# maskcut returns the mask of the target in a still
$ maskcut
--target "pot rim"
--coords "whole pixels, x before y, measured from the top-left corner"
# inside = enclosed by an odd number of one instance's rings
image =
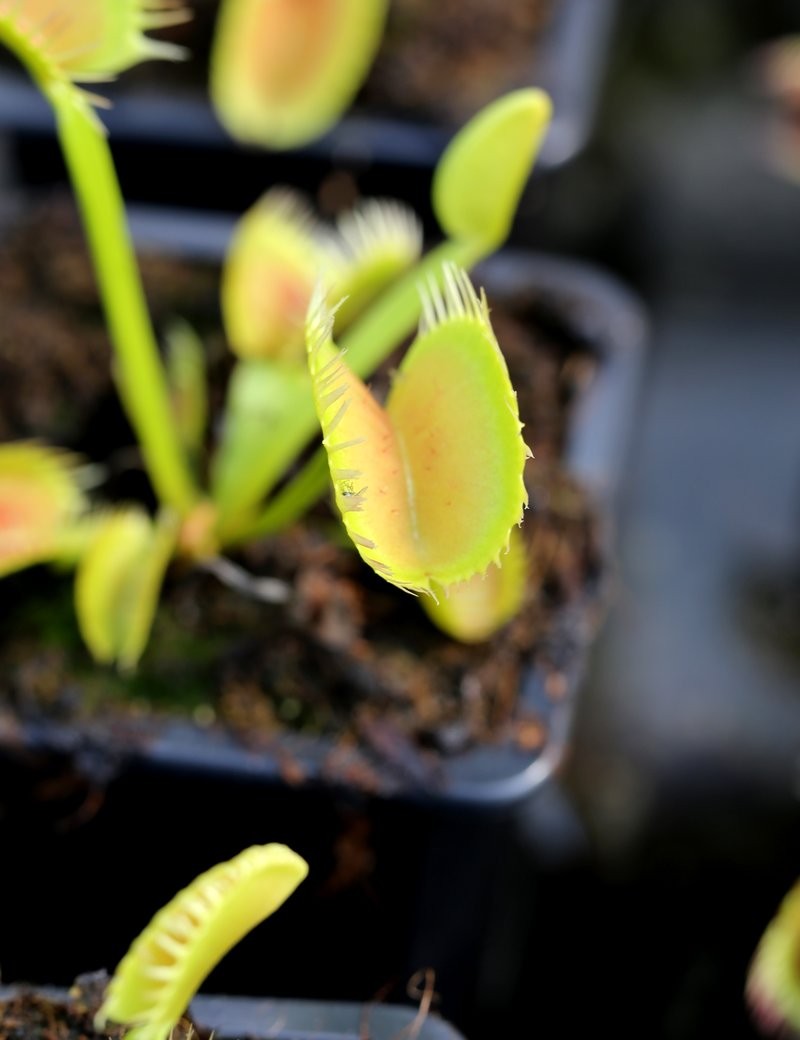
[[[243,1036],[258,1040],[361,1040],[366,1022],[369,1040],[394,1040],[409,1032],[417,1017],[417,1008],[395,1004],[362,1004],[350,1002],[279,999],[201,994],[192,1001],[190,1008],[192,1016],[200,1026],[222,1040]],[[419,1040],[463,1040],[455,1028],[432,1011],[422,1021],[416,1034]],[[14,984],[0,987],[0,1001],[21,993],[32,992],[58,1002],[69,1002],[69,990],[59,987]]]

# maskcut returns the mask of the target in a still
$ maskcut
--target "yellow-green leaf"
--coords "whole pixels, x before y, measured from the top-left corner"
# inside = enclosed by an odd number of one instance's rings
[[[788,1036],[800,1032],[800,975],[797,970],[800,963],[800,882],[797,882],[782,902],[777,915],[768,926],[760,942],[750,967],[747,982],[747,998],[755,1017],[765,1033],[777,1036]]]
[[[402,361],[384,410],[346,364],[332,341],[333,316],[320,296],[310,311],[306,338],[315,399],[338,505],[348,531],[364,560],[390,582],[413,591],[431,591],[433,583],[446,586],[483,572],[507,547],[511,527],[520,522],[526,498],[522,468],[529,453],[522,438],[516,399],[503,358],[492,331],[485,300],[477,297],[465,272],[449,266],[445,269],[445,295],[433,284],[424,300],[424,316],[420,333]]]
[[[35,78],[44,84],[57,79],[79,81],[106,79],[136,63],[151,58],[174,58],[184,56],[180,48],[144,35],[146,31],[180,23],[190,17],[190,11],[171,0],[12,0],[0,6],[0,39],[16,52]]]
[[[304,320],[321,264],[321,254],[314,238],[314,220],[300,197],[286,189],[273,189],[267,193],[239,221],[230,244],[222,276],[221,298],[224,323],[231,349],[241,358],[269,358],[304,362]]]
[[[134,668],[146,646],[156,609],[163,579],[176,545],[178,525],[173,515],[165,514],[155,525],[145,512],[133,506],[107,515],[98,522],[94,535],[78,566],[75,585],[75,606],[81,633],[92,655],[101,663],[117,662],[121,669]]]
[[[322,238],[321,245],[327,260],[325,267],[331,284],[330,295],[342,301],[336,312],[336,332],[349,325],[376,296],[417,262],[422,252],[422,226],[414,212],[401,203],[393,200],[369,199],[339,218],[335,232]]]
[[[219,117],[230,133],[242,140],[274,148],[296,147],[324,133],[338,118],[351,101],[366,74],[379,45],[389,0],[222,0],[211,60],[211,95]]]
[[[426,596],[421,603],[433,622],[450,636],[463,642],[474,643],[487,640],[518,613],[524,598],[528,574],[528,562],[524,541],[518,529],[512,529],[508,552],[502,556],[499,564],[492,563],[485,573],[476,575],[470,579],[436,591],[436,598]]]
[[[206,356],[203,343],[192,327],[183,320],[173,322],[166,334],[167,371],[172,407],[180,437],[184,446],[191,455],[196,456],[201,449],[206,428],[208,409],[206,373]]]
[[[67,453],[33,443],[21,442],[0,445],[0,576],[33,564],[57,559],[72,542],[75,526],[86,505],[77,475],[75,458]]]
[[[278,909],[307,875],[308,867],[304,860],[285,845],[272,844],[248,848],[230,861],[217,865],[197,878],[158,913],[131,946],[110,981],[104,1002],[95,1018],[95,1028],[102,1033],[109,1021],[133,1027],[126,1034],[127,1040],[166,1040],[206,976],[225,954],[261,921]]]
[[[432,188],[432,202],[438,222],[447,235],[455,239],[475,240],[486,244],[487,248],[497,248],[507,237],[523,190],[550,121],[552,107],[549,97],[539,89],[527,88],[510,93],[487,105],[455,135],[437,165]]]

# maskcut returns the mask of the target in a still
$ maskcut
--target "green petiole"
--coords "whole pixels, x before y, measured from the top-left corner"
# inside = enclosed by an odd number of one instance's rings
[[[147,470],[160,500],[185,515],[198,498],[170,404],[165,372],[161,361],[127,225],[124,204],[105,133],[81,94],[71,84],[60,82],[48,85],[47,94],[55,110],[60,143],[83,219],[118,366],[117,378],[122,384],[122,396],[138,438]]]

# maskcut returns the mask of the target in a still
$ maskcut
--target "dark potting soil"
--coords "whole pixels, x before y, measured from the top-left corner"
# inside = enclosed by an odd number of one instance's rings
[[[67,1000],[52,999],[38,991],[21,989],[6,999],[0,1000],[0,1040],[120,1040],[125,1034],[126,1028],[109,1025],[99,1033],[94,1029],[93,1019],[100,1006],[108,977],[103,973],[79,977],[70,990]],[[171,1034],[173,1040],[187,1040],[197,1033],[188,1019],[182,1019]]]
[[[483,741],[508,742],[534,752],[548,739],[545,717],[518,714],[517,696],[523,674],[534,664],[547,697],[554,702],[567,693],[567,672],[599,615],[603,551],[596,511],[561,465],[571,401],[595,371],[596,357],[572,335],[563,316],[544,313],[529,301],[517,301],[513,311],[495,306],[492,319],[517,389],[527,438],[536,455],[525,471],[531,502],[522,529],[532,560],[525,608],[488,643],[466,647],[446,637],[427,620],[417,602],[376,577],[349,547],[331,507],[323,502],[302,525],[243,550],[238,560],[249,572],[283,578],[293,589],[288,606],[277,607],[246,597],[204,572],[178,561],[170,571],[148,649],[135,676],[123,676],[92,664],[77,635],[70,578],[39,567],[0,582],[0,704],[25,718],[50,717],[77,722],[98,714],[152,717],[178,707],[203,724],[225,723],[249,746],[275,751],[276,737],[285,727],[333,736],[336,749],[362,746],[376,762],[411,780],[435,773],[437,757]],[[117,442],[108,432],[118,411],[107,373],[109,351],[79,231],[66,206],[44,209],[4,245],[0,259],[0,299],[5,317],[0,340],[0,405],[4,439],[63,429],[109,479],[99,492],[132,494],[147,482],[121,478],[121,469],[137,473],[138,455],[126,426],[120,423]],[[219,405],[227,365],[216,316],[216,271],[179,261],[145,257],[144,267],[152,309],[159,325],[171,312],[181,313],[210,335],[211,367]],[[84,385],[82,343],[92,343],[96,379]],[[380,787],[378,774],[363,770],[351,780]],[[296,763],[283,759],[287,777],[303,779]],[[334,755],[328,767],[333,774],[349,769]],[[17,343],[10,329],[26,344],[9,358]]]
[[[97,425],[110,418],[108,405],[112,391],[111,358],[108,339],[99,314],[94,276],[71,199],[59,196],[35,208],[22,222],[5,231],[0,239],[0,384],[0,440],[35,437],[74,449],[103,443],[104,435],[97,436]],[[163,329],[171,318],[180,315],[205,334],[213,364],[226,354],[222,337],[212,335],[219,327],[216,272],[211,267],[179,265],[152,254],[141,258],[144,281],[156,326]],[[133,443],[126,427],[117,433],[126,445]]]
[[[492,99],[512,89],[532,84],[536,77],[537,48],[549,26],[558,0],[491,0],[392,0],[384,40],[375,63],[358,101],[370,107],[406,115],[460,123]]]

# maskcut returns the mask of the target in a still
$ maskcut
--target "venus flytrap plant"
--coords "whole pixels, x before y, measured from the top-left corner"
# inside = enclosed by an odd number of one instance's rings
[[[418,284],[429,277],[440,280],[442,265],[447,261],[468,269],[498,249],[505,242],[527,180],[550,123],[552,102],[542,90],[527,88],[510,93],[487,105],[455,135],[443,154],[435,170],[432,189],[432,202],[435,216],[447,238],[427,255],[421,265],[396,283],[366,314],[340,343],[348,351],[351,367],[363,377],[388,353],[387,343],[394,345],[411,332],[418,316]]]
[[[486,571],[450,586],[438,598],[422,597],[421,606],[439,628],[461,642],[476,643],[488,639],[519,612],[522,605],[529,578],[529,561],[521,532],[513,527],[506,552],[498,564],[493,562]]]
[[[129,67],[150,58],[174,58],[183,56],[180,49],[145,35],[146,31],[184,22],[189,14],[187,6],[176,0],[82,0],[67,5],[59,0],[4,0],[0,5],[0,39],[18,55],[45,92],[63,82],[106,80]]]
[[[78,461],[70,454],[28,442],[0,445],[0,577],[36,563],[61,561],[66,562],[79,552],[87,531],[82,519],[87,503],[81,483]]]
[[[316,281],[322,276],[331,299],[345,300],[336,315],[340,329],[351,322],[377,296],[418,261],[422,251],[422,228],[414,213],[400,203],[390,200],[369,199],[339,217],[335,230],[319,223],[300,196],[282,187],[269,190],[238,222],[229,247],[221,281],[221,301],[224,325],[230,347],[239,359],[284,360],[305,366],[304,323]]]
[[[764,933],[749,969],[746,987],[746,996],[754,1017],[765,1034],[775,1036],[793,1036],[800,1033],[800,880],[785,897],[776,915]]]
[[[302,404],[307,395],[303,356],[303,322],[320,263],[312,232],[315,219],[300,197],[284,189],[271,190],[237,224],[223,270],[220,296],[227,339],[238,360],[228,388],[222,439],[211,465],[211,493],[218,512],[218,530],[223,541],[240,525],[242,516],[259,501],[282,474],[282,461],[275,450],[275,441],[281,439],[291,459],[305,444]]]
[[[95,533],[78,562],[75,584],[75,609],[84,640],[96,660],[108,664],[117,663],[121,670],[129,670],[136,665],[147,643],[165,572],[175,551],[178,535],[178,524],[176,515],[165,511],[154,523],[142,509],[127,506],[98,519]]]
[[[440,159],[434,175],[432,200],[435,214],[448,237],[396,279],[361,310],[358,319],[340,333],[340,346],[347,351],[348,364],[359,377],[368,377],[413,328],[420,315],[419,284],[430,282],[441,285],[443,265],[449,261],[467,269],[494,252],[505,241],[527,179],[549,124],[551,109],[549,98],[540,90],[530,88],[516,91],[489,104],[455,135]],[[318,453],[271,503],[249,517],[243,511],[236,526],[224,531],[222,543],[235,543],[274,532],[289,520],[297,519],[323,494],[328,473],[322,456]],[[291,407],[292,438],[271,437],[269,479],[274,482],[295,459],[298,451],[313,435],[317,424],[309,395],[298,390]],[[253,479],[248,497],[253,504],[272,490],[267,480]]]
[[[491,326],[485,297],[478,298],[465,272],[451,265],[444,268],[444,294],[434,281],[423,293],[423,319],[419,334],[402,361],[384,409],[379,405],[333,343],[334,314],[320,294],[311,305],[306,335],[314,395],[339,510],[348,532],[362,558],[387,581],[412,592],[436,593],[485,571],[507,548],[512,526],[521,522],[527,499],[522,470],[529,451],[524,443],[514,391]]]
[[[208,414],[203,345],[186,325],[168,331],[166,364],[160,359],[127,229],[124,207],[106,138],[88,96],[74,80],[104,78],[148,56],[177,57],[174,49],[145,37],[142,30],[181,21],[188,13],[174,0],[89,0],[82,6],[59,0],[0,0],[0,38],[18,53],[54,108],[61,143],[86,228],[115,353],[117,382],[161,507],[155,522],[135,507],[92,517],[79,496],[69,522],[53,501],[48,523],[70,531],[70,537],[24,556],[7,553],[7,569],[71,554],[78,562],[75,599],[81,632],[97,660],[133,668],[146,645],[164,575],[174,555],[207,561],[247,539],[273,533],[300,517],[325,491],[329,470],[324,449],[337,455],[331,465],[338,504],[359,550],[378,571],[401,587],[431,592],[440,602],[428,612],[448,631],[467,639],[484,638],[510,616],[521,595],[519,552],[513,543],[507,566],[475,586],[466,584],[498,562],[522,510],[524,449],[514,397],[483,301],[476,296],[464,271],[504,242],[549,120],[550,102],[538,89],[519,90],[489,105],[452,139],[434,174],[433,205],[446,239],[424,257],[417,218],[400,204],[371,199],[340,219],[335,229],[323,227],[288,191],[272,191],[243,218],[234,237],[223,274],[222,307],[226,332],[237,357],[206,492],[199,481]],[[318,132],[344,105],[371,59],[385,14],[386,0],[224,0],[221,11],[212,78],[218,106],[234,132],[280,147]],[[410,332],[424,310],[422,328],[382,411],[361,384]],[[333,373],[355,405],[341,418],[328,410]],[[326,444],[297,470],[296,458],[318,433],[321,419]],[[293,68],[286,60],[303,38],[312,57]],[[382,442],[394,462],[388,473],[372,452]],[[331,440],[336,423],[354,434]],[[333,333],[347,355],[346,368],[333,345]],[[306,328],[311,335],[310,372],[306,362]],[[378,495],[394,504],[380,511]],[[256,39],[269,53],[255,54]]]
[[[309,868],[303,859],[285,845],[252,846],[227,862],[221,863],[198,877],[159,911],[132,945],[109,982],[104,1001],[95,1018],[95,1027],[100,1034],[110,1022],[130,1027],[125,1036],[131,1040],[167,1040],[210,970],[251,930],[279,908],[306,876]]]
[[[322,227],[295,194],[279,189],[268,192],[239,222],[228,252],[222,280],[222,307],[226,330],[233,350],[240,358],[230,383],[223,438],[212,465],[212,496],[219,509],[219,527],[222,543],[231,537],[251,509],[259,504],[312,436],[316,427],[305,359],[304,322],[316,280],[322,277],[330,300],[347,297],[339,319],[340,327],[351,322],[379,293],[415,264],[422,250],[422,230],[414,214],[397,202],[371,199],[340,218],[335,230]]]
[[[303,326],[309,300],[319,271],[320,257],[313,236],[314,216],[299,196],[285,189],[271,189],[239,220],[229,247],[221,281],[221,307],[228,343],[239,359],[283,360],[292,361],[302,360],[304,347]]]
[[[220,119],[233,135],[244,141],[274,148],[286,148],[303,144],[325,132],[351,102],[379,47],[388,8],[388,0],[227,0],[222,4],[211,61],[211,95]]]
[[[423,251],[423,230],[417,216],[401,203],[392,200],[368,199],[338,217],[335,232],[321,235],[320,248],[325,259],[320,266],[328,275],[330,300],[338,300],[335,317],[335,328],[338,334],[351,325],[373,300],[418,263]]]

